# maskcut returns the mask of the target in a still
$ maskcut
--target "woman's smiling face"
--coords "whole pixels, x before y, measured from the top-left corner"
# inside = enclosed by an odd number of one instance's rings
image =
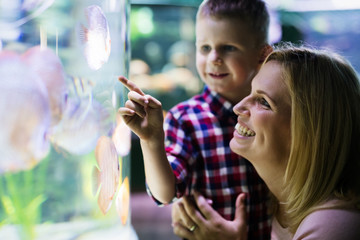
[[[290,124],[291,118],[291,99],[288,88],[283,79],[282,71],[282,67],[277,61],[269,61],[263,66],[253,80],[251,94],[245,98],[234,107],[234,111],[238,116],[238,122],[235,128],[234,135],[230,143],[231,149],[236,153],[246,158],[256,166],[258,163],[267,165],[271,164],[273,168],[278,162],[283,168],[289,156],[291,136]]]

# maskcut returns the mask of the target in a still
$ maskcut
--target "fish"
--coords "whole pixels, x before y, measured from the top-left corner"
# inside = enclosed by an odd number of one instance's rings
[[[76,108],[84,101],[87,106],[82,115],[83,115],[82,120],[91,109],[93,105],[93,89],[95,85],[93,81],[81,77],[77,77],[71,76],[70,79],[70,84],[73,87],[69,89],[69,93],[68,97],[74,99],[74,103],[77,102]]]
[[[72,86],[72,91],[73,95],[80,99],[85,98],[87,98],[92,99],[93,95],[93,88],[95,87],[95,83],[92,80],[81,77],[73,76],[69,76],[70,82],[70,83]]]
[[[93,70],[97,70],[101,68],[103,64],[107,62],[109,58],[111,50],[111,40],[109,27],[108,22],[102,10],[99,6],[95,5],[90,5],[85,10],[85,14],[87,22],[86,26],[81,23],[79,30],[79,35],[80,41],[83,47],[83,52],[89,68]]]
[[[126,176],[120,186],[119,191],[117,195],[115,203],[117,212],[120,217],[121,221],[121,222],[124,226],[127,222],[129,216],[130,208],[130,187],[129,180],[128,176]]]
[[[47,136],[51,121],[51,114],[48,93],[44,84],[40,76],[26,63],[22,59],[18,53],[6,50],[0,51],[0,117],[1,121],[0,130],[0,174],[7,172],[16,172],[30,169],[46,157],[50,149],[50,143]]]
[[[117,114],[116,117],[116,126],[112,135],[112,139],[116,148],[118,154],[122,157],[123,157],[129,154],[131,149],[131,130],[126,124],[119,114]]]
[[[93,92],[95,85],[94,81],[86,78],[68,75],[67,77],[68,87],[68,93],[65,106],[61,120],[58,124],[52,127],[49,134],[51,142],[57,151],[65,154],[68,153],[80,156],[89,153],[95,149],[98,138],[112,128],[113,123],[110,117],[110,113],[111,109],[104,107],[94,96]]]
[[[39,75],[47,90],[50,102],[51,116],[52,116],[51,123],[52,126],[58,124],[62,117],[66,104],[68,93],[68,89],[66,79],[66,74],[60,58],[56,55],[54,51],[49,48],[43,48],[38,45],[33,47],[32,47],[22,54],[21,59],[29,66]]]
[[[79,102],[77,98],[68,98],[66,107],[61,120],[58,124],[52,127],[49,132],[49,139],[56,149],[63,150],[71,154],[80,156],[92,152],[95,148],[99,137],[110,128],[109,115],[108,111],[98,102],[95,99],[91,100],[91,105],[89,105],[89,100]]]
[[[115,147],[110,137],[102,136],[98,139],[95,151],[95,156],[98,168],[97,175],[97,185],[99,190],[98,197],[98,205],[101,211],[104,215],[108,212],[111,207],[115,194],[119,186],[119,182],[121,171],[119,162],[119,158]]]

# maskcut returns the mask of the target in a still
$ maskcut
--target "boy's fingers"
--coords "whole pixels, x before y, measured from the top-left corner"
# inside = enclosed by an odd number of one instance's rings
[[[132,91],[128,92],[128,99],[136,103],[145,107],[149,102],[148,98],[143,95],[142,95],[135,91]]]
[[[138,93],[143,96],[145,96],[144,92],[132,82],[123,76],[119,76],[118,79],[121,83],[125,85],[130,91],[134,91]]]
[[[125,107],[121,107],[118,109],[118,114],[119,112],[120,116],[133,116],[135,113],[135,111],[131,109]]]
[[[143,118],[146,116],[146,112],[143,106],[134,101],[128,100],[125,103],[125,107],[133,111],[140,117]]]
[[[154,108],[158,108],[162,107],[162,105],[160,101],[150,95],[146,95],[145,98],[145,102],[149,107]]]
[[[138,87],[132,82],[123,76],[119,76],[118,78],[121,83],[130,90],[129,94],[128,95],[129,99],[131,99],[144,106],[149,104],[149,106],[153,108],[157,108],[162,107],[162,105],[160,101],[153,97],[149,95],[145,95],[145,93]],[[136,96],[135,92],[136,93],[140,95],[141,96]]]

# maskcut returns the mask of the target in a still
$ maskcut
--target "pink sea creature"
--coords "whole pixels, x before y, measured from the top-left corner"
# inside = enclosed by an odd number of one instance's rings
[[[121,116],[117,115],[116,118],[116,126],[112,135],[112,139],[119,155],[123,157],[129,154],[131,149],[131,132],[130,128],[126,125]]]
[[[57,124],[60,120],[62,116],[65,106],[67,98],[67,88],[66,83],[65,72],[61,61],[59,57],[49,48],[42,48],[38,45],[27,50],[21,57],[25,63],[27,63],[38,75],[41,79],[45,86],[47,90],[50,102],[49,101],[50,106],[52,119],[51,124],[53,126]]]
[[[55,126],[51,128],[50,137],[50,141],[55,147],[75,155],[82,155],[87,154],[94,150],[100,136],[106,132],[107,128],[110,128],[108,121],[109,114],[101,104],[91,97],[89,98],[77,98],[71,97],[67,99],[67,103],[61,121]]]
[[[99,189],[98,201],[98,205],[103,214],[106,214],[111,207],[113,198],[116,192],[119,185],[119,181],[121,172],[118,155],[115,147],[111,139],[107,136],[103,136],[99,138],[95,151],[95,155],[98,166],[97,176],[96,178],[97,186]]]
[[[89,66],[93,70],[97,70],[101,68],[103,64],[107,62],[111,51],[111,41],[109,28],[107,20],[102,10],[99,6],[95,5],[91,5],[85,9],[85,13],[87,21],[87,26],[81,25],[79,33],[79,37],[84,49],[84,55]]]
[[[130,208],[130,186],[128,176],[126,176],[120,186],[119,191],[116,198],[116,206],[117,212],[120,217],[122,223],[124,226],[127,222],[129,216]]]
[[[0,52],[0,124],[0,173],[7,172],[14,172],[31,168],[47,155],[49,151],[49,142],[47,138],[47,131],[50,125],[51,115],[50,111],[48,94],[45,86],[41,78],[29,65],[22,61],[21,56],[14,52],[4,50]]]

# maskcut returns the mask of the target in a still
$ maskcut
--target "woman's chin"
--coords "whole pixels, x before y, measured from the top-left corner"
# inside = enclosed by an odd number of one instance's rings
[[[248,145],[238,141],[234,138],[232,138],[230,142],[230,149],[235,153],[243,157],[247,158],[246,156],[248,155],[249,147]]]

